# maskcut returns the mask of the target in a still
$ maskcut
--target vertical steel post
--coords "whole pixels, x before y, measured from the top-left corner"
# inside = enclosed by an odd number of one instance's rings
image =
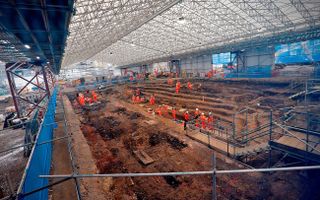
[[[308,152],[309,137],[310,122],[310,113],[307,111],[306,110],[307,114],[306,112],[307,118],[307,127],[306,142],[306,151]]]
[[[18,119],[21,115],[19,108],[18,103],[16,96],[16,93],[14,85],[13,86],[14,82],[13,77],[11,75],[9,71],[11,69],[7,69],[8,68],[9,68],[14,65],[16,64],[14,64],[9,66],[6,65],[6,69],[6,73],[10,89],[11,94],[13,99],[14,105],[17,113]]]
[[[216,174],[216,156],[214,152],[212,159],[213,167],[213,172],[212,176],[213,180],[212,193],[212,200],[217,200],[216,185],[216,177],[217,179]]]
[[[270,142],[272,139],[272,127],[273,123],[272,114],[272,110],[270,110],[270,119],[269,134],[269,154],[268,165],[270,169],[271,165],[271,152],[272,150],[270,146]]]
[[[234,140],[235,138],[236,130],[235,117],[236,114],[233,114],[233,121],[232,125],[233,123],[232,129],[233,127],[233,136],[232,134]]]
[[[308,153],[308,145],[307,145],[309,141],[309,115],[307,103],[307,99],[308,87],[308,80],[306,80],[305,85],[305,89],[304,104],[305,110],[306,114],[305,114],[307,119],[306,122],[307,120],[307,125],[306,130],[307,128],[306,141],[306,148],[305,148]]]
[[[45,70],[44,66],[41,66],[42,70],[43,76],[44,81],[48,96],[49,99],[50,97],[50,89],[48,84],[47,75],[46,71]]]
[[[248,107],[246,110],[246,125],[245,138],[245,143],[247,146],[248,140]]]

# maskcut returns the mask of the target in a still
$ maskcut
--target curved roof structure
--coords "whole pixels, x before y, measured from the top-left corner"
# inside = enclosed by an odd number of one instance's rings
[[[110,63],[120,66],[157,60],[167,58],[173,58],[195,52],[216,51],[222,51],[228,48],[239,48],[243,45],[249,45],[261,43],[269,44],[303,40],[320,37],[320,1],[316,0],[155,0],[151,1],[147,0],[78,0],[75,4],[77,11],[71,22],[70,34],[67,40],[67,47],[63,61],[64,67],[74,63],[89,59]]]

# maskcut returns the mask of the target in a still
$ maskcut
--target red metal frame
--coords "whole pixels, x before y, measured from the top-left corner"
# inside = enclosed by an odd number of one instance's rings
[[[52,72],[48,66],[37,66],[27,63],[23,62],[19,63],[10,63],[6,64],[6,72],[10,89],[14,104],[18,117],[26,116],[30,116],[30,115],[36,108],[43,109],[45,108],[39,105],[46,99],[50,97],[51,90],[52,90],[55,84],[55,77]],[[30,84],[36,87],[39,95],[40,93],[40,98],[38,102],[33,102],[25,98],[22,93],[25,89]],[[35,71],[35,75],[29,80],[15,72],[20,69],[27,69]],[[25,81],[26,83],[20,90],[16,86],[16,80],[17,78]],[[30,111],[23,110],[22,102],[27,103],[27,106],[32,105],[32,107]],[[42,80],[44,86],[43,87],[38,79]]]

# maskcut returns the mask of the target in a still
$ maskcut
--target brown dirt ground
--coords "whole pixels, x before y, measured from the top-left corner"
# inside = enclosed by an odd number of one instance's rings
[[[170,113],[161,118],[147,112],[147,105],[134,105],[130,103],[129,96],[124,96],[128,88],[118,87],[103,94],[100,98],[107,102],[106,106],[99,110],[87,112],[77,109],[78,116],[82,124],[81,129],[89,145],[99,173],[153,172],[179,171],[207,170],[212,168],[211,162],[213,151],[185,136],[182,127],[169,119]],[[115,178],[105,192],[108,199],[211,199],[211,176],[177,176],[179,177]],[[251,174],[237,174],[218,176],[217,185],[218,199],[299,199],[303,197],[308,184],[298,172],[286,172],[282,173],[264,174],[259,173]],[[134,150],[143,150],[156,161],[146,166],[140,163],[134,154]],[[217,168],[222,169],[230,169],[239,168],[237,162],[226,162],[220,154],[217,161]],[[282,83],[271,83],[264,88],[269,91],[278,91],[277,86],[281,91]],[[177,149],[177,143],[171,144],[167,136],[174,137],[179,143],[188,144],[185,148]],[[242,86],[241,90],[250,90],[246,93],[252,92],[252,83],[248,86]],[[230,90],[236,90],[236,85],[231,85]],[[243,104],[254,99],[248,98]],[[227,99],[233,99],[227,96]]]

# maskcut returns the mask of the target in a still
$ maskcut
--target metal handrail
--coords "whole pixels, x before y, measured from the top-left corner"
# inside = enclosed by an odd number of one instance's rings
[[[285,128],[276,122],[273,121],[273,125],[274,124],[279,127],[283,130],[288,133],[293,137],[303,143],[307,146],[311,148],[313,150],[319,153],[320,153],[320,151],[316,149],[312,146],[310,145],[306,142],[296,136]]]

